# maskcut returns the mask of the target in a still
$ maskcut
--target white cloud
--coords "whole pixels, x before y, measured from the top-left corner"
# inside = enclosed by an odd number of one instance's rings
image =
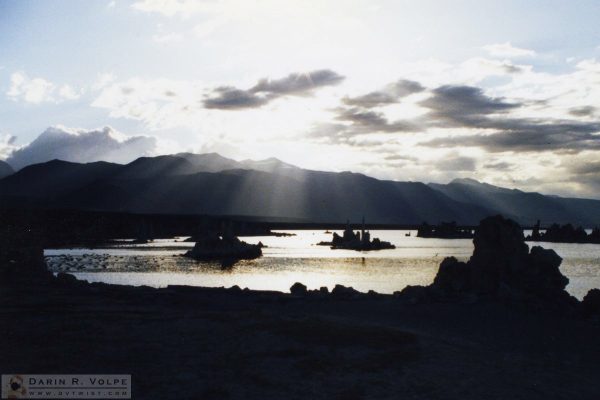
[[[75,91],[70,85],[65,84],[59,87],[55,84],[43,78],[29,78],[26,73],[19,71],[12,74],[10,80],[10,86],[6,94],[11,99],[15,101],[21,101],[34,104],[39,104],[45,102],[59,103],[65,100],[73,100],[79,98],[80,94]]]
[[[93,130],[75,129],[58,126],[48,128],[30,143],[17,149],[12,148],[6,160],[14,169],[20,169],[28,165],[58,159],[75,162],[107,161],[121,163],[129,162],[138,157],[148,155],[155,155],[157,151],[157,139],[147,136],[127,136],[109,127]]]
[[[114,0],[110,1],[107,5],[107,8],[115,8],[116,6],[116,0]]]
[[[94,90],[99,90],[105,87],[109,84],[115,80],[115,76],[113,74],[109,73],[102,73],[97,75],[97,77],[95,81],[90,87]]]
[[[154,42],[161,44],[168,44],[177,43],[183,41],[184,37],[181,33],[173,32],[169,32],[171,33],[160,33],[153,35],[153,38]]]
[[[212,8],[210,5],[216,3],[212,1],[201,2],[196,0],[140,0],[133,3],[131,7],[137,10],[150,13],[159,13],[168,17],[179,15],[183,17],[188,17],[193,14]]]
[[[488,52],[491,56],[496,57],[505,57],[509,58],[518,57],[528,57],[535,56],[536,52],[532,50],[528,49],[521,48],[513,46],[509,41],[504,43],[494,44],[483,46],[483,49]]]
[[[197,24],[193,29],[194,35],[199,39],[204,39],[214,33],[215,31],[228,22],[226,18],[214,18],[206,21],[201,24]]]
[[[109,84],[102,89],[98,97],[92,102],[92,106],[109,110],[109,115],[114,118],[126,118],[141,121],[150,129],[165,129],[183,126],[190,126],[190,117],[196,115],[201,106],[202,90],[199,83],[191,81],[180,81],[165,79],[148,80],[139,78],[133,78],[125,81]]]
[[[15,145],[16,137],[8,134],[0,134],[0,160],[4,160],[18,147]]]
[[[70,85],[66,84],[61,86],[58,90],[58,95],[62,98],[66,99],[67,100],[72,100],[76,99],[80,97],[80,94],[75,91]]]
[[[54,101],[52,94],[56,87],[54,84],[41,78],[36,78],[32,79],[28,78],[26,74],[22,72],[16,72],[11,75],[11,84],[9,89],[6,94],[10,99],[17,101],[23,101],[36,104],[48,101]]]

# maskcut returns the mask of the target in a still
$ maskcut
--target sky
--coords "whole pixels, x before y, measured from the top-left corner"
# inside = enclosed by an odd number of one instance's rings
[[[14,1],[0,0],[0,157],[16,168],[57,158],[80,162],[103,160],[126,163],[140,156],[189,152],[216,152],[236,160],[274,158],[309,169],[359,172],[382,179],[447,183],[453,179],[467,177],[497,185],[566,196],[600,198],[600,5],[599,1],[459,1],[295,0],[278,1],[226,0],[218,1],[166,0]]]

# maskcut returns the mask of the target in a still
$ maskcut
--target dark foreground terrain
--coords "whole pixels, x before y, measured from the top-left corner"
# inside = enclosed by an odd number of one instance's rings
[[[574,316],[559,316],[491,302],[408,304],[392,296],[304,296],[232,290],[174,287],[161,290],[97,285],[76,289],[68,285],[42,291],[38,288],[2,289],[0,296],[1,309],[0,372],[5,373],[132,373],[134,399],[233,398],[280,399],[284,398],[313,399],[421,398],[439,399],[600,399],[600,325]]]
[[[600,290],[591,290],[581,303],[564,290],[569,280],[559,272],[560,258],[554,251],[525,245],[522,229],[514,222],[498,216],[483,220],[475,232],[473,256],[465,263],[449,257],[443,261],[433,284],[426,287],[408,287],[393,295],[363,294],[338,285],[330,294],[325,290],[308,291],[302,283],[293,284],[290,294],[242,290],[187,287],[152,288],[87,284],[65,274],[53,275],[46,270],[41,248],[14,244],[15,235],[7,235],[0,253],[0,374],[132,374],[133,399],[583,399],[600,399]]]

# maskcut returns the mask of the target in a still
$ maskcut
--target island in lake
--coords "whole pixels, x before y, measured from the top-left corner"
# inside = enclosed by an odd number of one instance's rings
[[[369,231],[365,230],[365,222],[363,217],[361,231],[354,232],[350,226],[349,220],[346,225],[346,228],[341,236],[334,232],[332,240],[331,242],[323,241],[316,244],[318,245],[325,246],[329,246],[333,249],[344,249],[362,251],[367,251],[389,249],[395,249],[396,246],[386,241],[382,241],[378,238],[371,239]]]
[[[262,256],[262,242],[255,245],[239,240],[235,235],[226,234],[219,236],[215,234],[207,234],[196,242],[193,248],[185,253],[184,256],[192,258],[199,261],[220,261],[223,266],[229,266],[242,259],[254,259]]]

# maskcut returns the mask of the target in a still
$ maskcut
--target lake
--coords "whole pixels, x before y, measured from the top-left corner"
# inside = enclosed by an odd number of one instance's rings
[[[181,241],[186,238],[160,239],[147,244],[135,245],[127,243],[107,249],[45,249],[45,255],[50,270],[69,272],[81,279],[93,282],[160,287],[171,285],[185,285],[215,287],[237,285],[248,289],[287,291],[294,282],[301,282],[313,290],[326,285],[330,290],[337,284],[351,286],[360,291],[372,290],[382,293],[392,293],[410,285],[426,285],[432,282],[443,257],[452,256],[465,261],[470,257],[473,249],[472,239],[428,239],[416,237],[416,231],[394,230],[372,230],[371,236],[396,244],[396,249],[367,252],[360,252],[348,250],[332,250],[326,246],[315,246],[317,242],[331,240],[331,234],[326,234],[321,230],[292,230],[283,232],[296,234],[290,237],[240,237],[248,243],[264,243],[263,257],[255,260],[242,261],[224,270],[218,263],[202,263],[180,256],[194,244]],[[591,244],[527,243],[531,246],[537,245],[555,250],[563,259],[560,269],[570,280],[567,290],[573,295],[580,299],[592,288],[600,288],[600,245]]]

